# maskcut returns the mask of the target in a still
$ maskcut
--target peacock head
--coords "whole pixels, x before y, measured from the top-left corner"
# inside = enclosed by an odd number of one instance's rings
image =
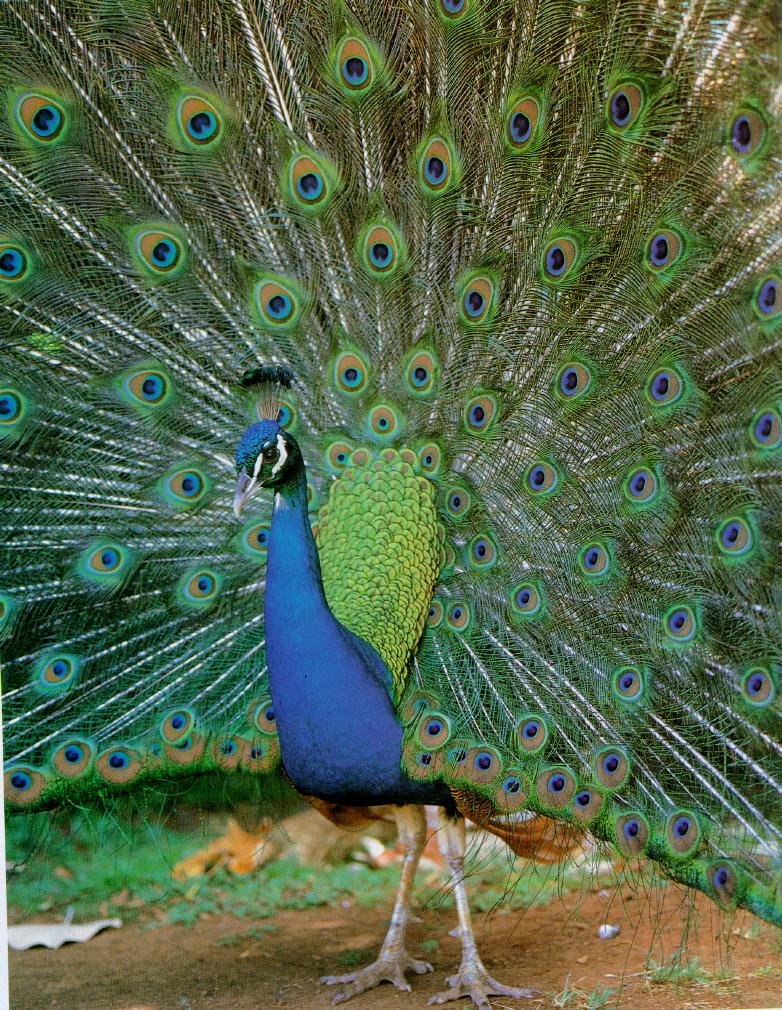
[[[237,478],[233,507],[235,515],[239,517],[243,507],[257,488],[276,488],[288,481],[302,465],[302,457],[297,443],[280,425],[277,420],[263,420],[253,424],[245,430],[237,448],[235,459]]]

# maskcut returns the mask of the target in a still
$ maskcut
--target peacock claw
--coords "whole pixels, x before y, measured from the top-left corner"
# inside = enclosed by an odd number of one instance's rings
[[[440,1004],[457,999],[470,998],[479,1010],[491,1010],[490,996],[503,996],[515,998],[531,998],[539,994],[537,990],[511,987],[500,984],[489,975],[479,958],[468,961],[463,960],[457,973],[445,979],[450,989],[433,996],[428,1000],[429,1005]]]
[[[321,976],[320,983],[328,985],[345,985],[346,988],[336,993],[331,1005],[349,1000],[353,997],[376,986],[385,981],[390,982],[399,989],[410,992],[411,988],[405,977],[405,972],[412,971],[419,975],[433,971],[432,964],[412,958],[404,949],[397,953],[381,954],[375,962],[355,972],[340,976]]]

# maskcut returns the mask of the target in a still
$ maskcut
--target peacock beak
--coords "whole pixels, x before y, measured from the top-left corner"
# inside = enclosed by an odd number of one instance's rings
[[[245,470],[242,470],[238,477],[235,488],[235,492],[233,502],[233,511],[236,517],[239,518],[243,507],[252,495],[257,486],[257,475],[250,477]]]

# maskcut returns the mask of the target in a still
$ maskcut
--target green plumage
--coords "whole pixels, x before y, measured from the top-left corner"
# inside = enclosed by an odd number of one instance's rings
[[[16,807],[85,800],[103,790],[198,772],[264,772],[280,760],[266,685],[262,600],[271,500],[259,495],[240,527],[231,517],[232,452],[253,411],[235,389],[239,374],[264,362],[288,365],[297,377],[279,415],[302,449],[329,601],[342,622],[376,646],[395,677],[407,774],[473,793],[502,814],[523,808],[586,826],[627,856],[646,854],[671,876],[782,924],[782,728],[780,724],[782,475],[782,188],[780,184],[778,28],[771,3],[520,2],[300,3],[43,3],[21,0],[1,10],[0,124],[0,483],[3,523],[0,587],[7,800]]]

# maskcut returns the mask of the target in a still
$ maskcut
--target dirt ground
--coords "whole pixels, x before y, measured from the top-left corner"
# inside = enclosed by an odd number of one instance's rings
[[[273,922],[277,929],[258,940],[246,938],[227,946],[221,939],[247,929],[247,921],[224,916],[207,916],[189,929],[168,925],[142,932],[136,926],[104,932],[88,943],[51,950],[40,948],[10,954],[11,1010],[326,1010],[334,992],[317,981],[322,973],[340,974],[372,960],[384,930],[386,910],[350,907],[281,912]],[[527,1002],[496,998],[495,1008],[589,1007],[587,994],[604,989],[619,990],[613,1004],[596,1002],[593,1006],[624,1010],[741,1010],[745,1008],[782,1008],[782,951],[770,928],[758,930],[747,915],[728,918],[704,901],[688,939],[687,956],[699,958],[708,981],[651,984],[645,974],[648,952],[656,950],[658,962],[671,955],[681,935],[682,918],[688,911],[678,893],[668,890],[644,894],[593,892],[582,898],[576,918],[572,896],[521,913],[476,915],[476,936],[486,965],[501,982],[540,989],[541,997]],[[445,988],[445,976],[453,971],[460,955],[458,941],[447,934],[454,924],[452,910],[425,908],[409,933],[408,950],[433,962],[434,973],[411,978],[413,993],[403,993],[386,984],[351,1001],[354,1010],[423,1010],[429,997]],[[621,933],[613,940],[600,940],[595,933],[604,922],[621,925]],[[570,987],[582,991],[568,1001],[555,1003],[552,994],[561,994],[568,974]],[[450,1005],[468,1007],[466,1000]]]

